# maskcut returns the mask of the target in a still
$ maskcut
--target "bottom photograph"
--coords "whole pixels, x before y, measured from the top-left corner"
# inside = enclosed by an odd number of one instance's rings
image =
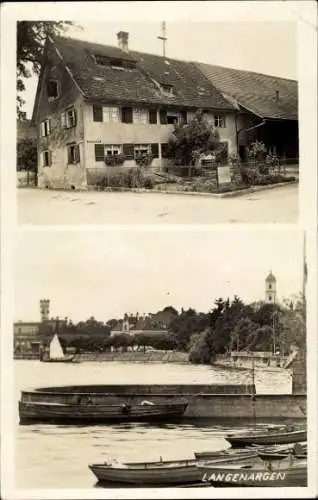
[[[306,262],[304,233],[297,230],[164,230],[151,231],[24,231],[16,235],[14,261],[14,307],[13,344],[16,428],[15,445],[15,487],[21,489],[192,487],[307,487],[306,340]]]

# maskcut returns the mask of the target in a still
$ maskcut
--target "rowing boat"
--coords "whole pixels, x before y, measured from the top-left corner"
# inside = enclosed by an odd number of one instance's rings
[[[188,402],[157,403],[145,402],[148,404],[67,404],[51,402],[37,402],[19,401],[19,410],[20,424],[24,424],[36,422],[49,423],[70,423],[74,424],[84,423],[88,424],[97,423],[137,421],[145,421],[149,422],[156,421],[173,421],[181,419],[187,407]]]

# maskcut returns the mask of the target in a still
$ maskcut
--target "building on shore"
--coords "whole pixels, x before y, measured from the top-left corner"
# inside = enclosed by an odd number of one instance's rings
[[[40,321],[27,322],[21,321],[14,322],[13,334],[14,340],[13,344],[14,352],[14,359],[40,359],[44,346],[61,325],[67,323],[67,318],[62,320],[58,317],[54,318],[50,318],[50,301],[47,299],[40,299]]]
[[[298,86],[296,81],[245,71],[207,65],[146,53],[137,52],[130,49],[128,32],[118,31],[118,46],[108,46],[65,37],[48,38],[45,45],[32,119],[37,131],[38,161],[38,187],[84,189],[94,184],[107,172],[119,172],[126,167],[135,167],[137,155],[152,155],[151,167],[160,169],[169,163],[168,141],[175,125],[189,123],[198,109],[203,111],[205,119],[213,125],[219,134],[221,143],[227,154],[237,153],[246,160],[248,146],[257,139],[263,141],[266,147],[279,155],[298,157]]]

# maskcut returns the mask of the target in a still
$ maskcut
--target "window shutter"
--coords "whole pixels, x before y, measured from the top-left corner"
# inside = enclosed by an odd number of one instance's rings
[[[40,166],[43,167],[44,167],[44,154],[42,151],[39,155]]]
[[[49,118],[47,121],[47,135],[50,135],[51,129],[51,122]]]
[[[157,124],[157,110],[155,109],[150,109],[149,112],[149,123],[152,124]]]
[[[160,124],[167,124],[167,114],[166,110],[160,110]]]
[[[98,122],[102,122],[103,120],[103,111],[102,106],[97,105],[93,105],[93,121]]]
[[[151,145],[151,151],[153,158],[159,158],[159,147],[158,143],[154,143],[152,144]]]
[[[71,148],[69,145],[67,148],[67,163],[70,164],[72,163],[72,159]]]
[[[132,144],[123,144],[123,153],[126,159],[133,159],[134,157],[134,145]]]
[[[95,161],[104,161],[105,154],[104,149],[104,145],[102,144],[95,144]]]
[[[71,125],[75,127],[77,123],[77,114],[75,109],[72,110],[73,120],[73,125]]]
[[[48,166],[51,166],[52,164],[52,151],[48,151]]]
[[[181,112],[181,123],[183,124],[187,124],[187,112],[183,110]]]
[[[76,163],[80,163],[80,150],[79,145],[76,145],[75,150],[75,157]]]
[[[64,111],[61,115],[61,124],[62,128],[66,128],[66,114]]]
[[[127,123],[133,123],[133,111],[131,107],[127,108],[122,108],[122,122]]]
[[[44,122],[41,122],[40,127],[40,136],[43,137],[45,136],[45,127]]]

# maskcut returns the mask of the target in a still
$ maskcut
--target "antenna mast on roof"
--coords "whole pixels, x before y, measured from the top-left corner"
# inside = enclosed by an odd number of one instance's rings
[[[163,42],[163,56],[165,57],[166,54],[165,53],[167,37],[166,36],[166,23],[164,20],[162,23],[162,36],[158,36],[157,38]]]

